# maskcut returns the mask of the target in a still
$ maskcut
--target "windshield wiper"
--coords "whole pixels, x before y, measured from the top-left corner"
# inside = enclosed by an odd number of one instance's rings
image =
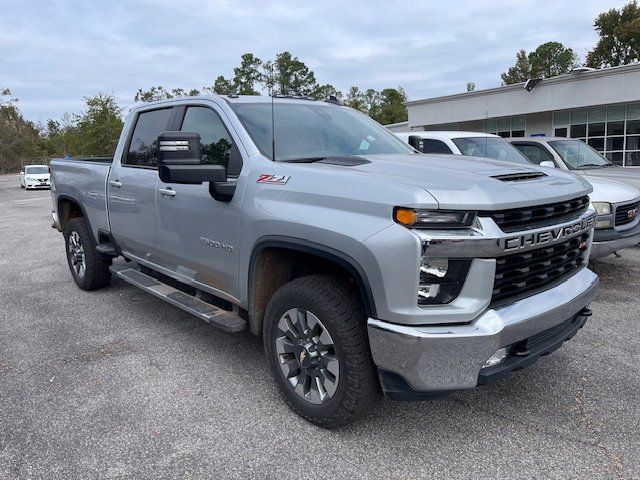
[[[596,167],[601,168],[606,166],[607,165],[599,164],[594,164],[588,163],[590,164],[586,164],[578,165],[577,168],[580,169],[586,167]]]
[[[278,160],[278,162],[287,163],[312,163],[320,161],[329,158],[328,156],[320,156],[316,157],[307,157],[290,159]]]

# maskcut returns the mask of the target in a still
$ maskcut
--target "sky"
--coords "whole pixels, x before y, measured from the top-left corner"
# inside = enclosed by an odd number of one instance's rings
[[[574,49],[582,61],[597,39],[592,23],[598,13],[623,6],[625,1],[513,0],[385,1],[265,2],[256,0],[236,1],[213,0],[45,1],[0,0],[0,89],[9,87],[26,118],[38,122],[81,111],[84,97],[100,92],[113,94],[126,111],[132,104],[137,89],[154,86],[196,88],[211,85],[219,74],[230,78],[243,53],[251,52],[263,60],[272,59],[278,52],[289,51],[311,67],[319,83],[331,83],[345,94],[353,84],[365,89],[403,86],[411,100],[464,92],[468,81],[475,82],[476,90],[500,86],[500,74],[513,64],[518,49],[532,50],[545,41],[559,41]]]

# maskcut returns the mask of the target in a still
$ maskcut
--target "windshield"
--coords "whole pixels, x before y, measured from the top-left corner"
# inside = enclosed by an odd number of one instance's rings
[[[530,162],[512,145],[502,138],[490,137],[468,137],[466,138],[456,138],[452,139],[463,155],[490,158],[507,162],[530,165]]]
[[[559,140],[547,142],[560,156],[569,169],[600,168],[611,166],[612,164],[592,148],[585,143],[579,140]]]
[[[398,139],[389,131],[368,117],[352,109],[320,103],[316,104],[304,103],[297,104],[276,102],[272,116],[272,103],[231,103],[232,108],[263,155],[274,160],[273,150],[272,119],[275,119],[275,161],[311,160],[332,156],[343,156],[377,154],[400,154],[415,153],[412,148]]]
[[[28,174],[49,174],[48,167],[44,166],[36,166],[34,167],[27,167],[25,173]]]

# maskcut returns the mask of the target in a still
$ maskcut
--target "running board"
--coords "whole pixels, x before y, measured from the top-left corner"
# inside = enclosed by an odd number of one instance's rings
[[[228,332],[235,333],[244,330],[246,326],[246,321],[235,313],[225,310],[187,294],[135,269],[128,265],[112,265],[109,270],[117,277],[197,317],[216,327]]]

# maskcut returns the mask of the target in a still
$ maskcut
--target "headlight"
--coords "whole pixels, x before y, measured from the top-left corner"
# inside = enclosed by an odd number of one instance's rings
[[[473,222],[475,218],[475,212],[446,211],[414,209],[399,207],[394,208],[394,221],[403,225],[409,228],[431,228],[433,229],[442,228],[446,229],[451,228],[465,228],[470,226]]]
[[[29,181],[34,181],[36,180],[32,177],[26,177],[26,180]]]
[[[611,214],[611,204],[607,202],[591,202],[594,207],[598,215],[607,215]]]
[[[470,259],[455,259],[422,257],[420,267],[418,295],[418,305],[424,306],[425,305],[446,304],[451,302],[459,295],[471,263]]]

